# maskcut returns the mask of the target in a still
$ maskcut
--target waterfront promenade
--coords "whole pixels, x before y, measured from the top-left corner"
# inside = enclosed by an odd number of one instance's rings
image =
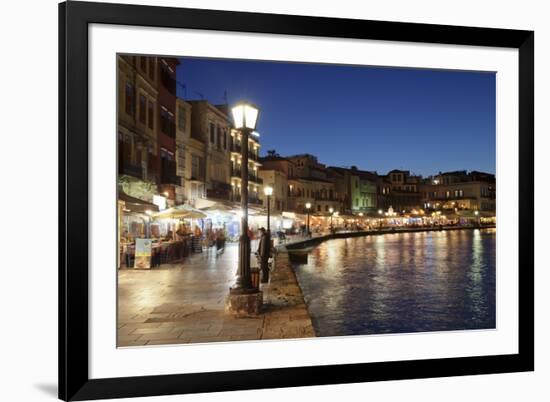
[[[118,273],[118,309],[117,341],[118,347],[236,341],[247,340],[303,338],[316,336],[302,290],[289,261],[288,251],[308,249],[330,239],[401,233],[476,229],[472,227],[444,227],[440,228],[414,228],[352,232],[341,232],[315,235],[311,238],[302,236],[291,237],[285,242],[276,246],[278,250],[269,284],[261,286],[264,293],[264,308],[259,316],[251,318],[235,318],[225,312],[225,301],[230,287],[234,283],[237,266],[238,245],[228,244],[224,253],[217,254],[212,250],[190,256],[182,263],[165,265],[149,270],[122,269]],[[253,265],[257,262],[252,258]]]
[[[278,253],[270,283],[262,288],[264,295],[264,309],[257,318],[234,318],[225,312],[225,301],[229,288],[234,283],[238,249],[237,245],[228,245],[224,253],[206,252],[189,257],[183,264],[166,265],[150,270],[120,270],[118,274],[119,283],[118,326],[118,347],[212,342],[315,337],[312,323],[294,273],[290,267],[286,253]]]

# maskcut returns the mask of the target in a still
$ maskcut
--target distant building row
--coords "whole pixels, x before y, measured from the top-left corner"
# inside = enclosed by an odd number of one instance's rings
[[[261,159],[262,168],[260,172],[265,184],[274,187],[273,197],[275,212],[293,211],[302,213],[306,211],[306,204],[311,204],[311,213],[328,213],[331,208],[344,214],[367,214],[375,215],[380,208],[385,211],[390,207],[397,211],[409,211],[420,208],[430,210],[436,209],[483,210],[490,211],[495,210],[496,183],[494,174],[461,171],[442,173],[426,179],[404,170],[393,170],[384,175],[380,175],[375,172],[361,170],[353,166],[349,168],[326,166],[318,162],[316,156],[305,154],[283,157],[273,153]]]

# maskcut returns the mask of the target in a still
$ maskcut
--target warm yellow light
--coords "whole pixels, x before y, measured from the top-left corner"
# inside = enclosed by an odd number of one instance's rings
[[[251,104],[246,102],[241,102],[232,107],[232,112],[235,128],[240,129],[246,128],[251,130],[255,130],[259,112],[258,108]]]
[[[264,194],[267,196],[271,196],[273,193],[273,188],[270,186],[265,186],[264,189]]]
[[[331,207],[330,206],[329,211],[331,214],[334,212],[334,209]]]
[[[383,214],[383,210],[379,209],[378,212],[379,215],[382,215]]]
[[[474,213],[477,217],[479,215],[479,211],[476,210]]]
[[[306,209],[310,209],[311,207],[311,203],[309,202],[308,201],[305,205]]]
[[[358,214],[360,217],[363,217],[364,214],[361,212]]]

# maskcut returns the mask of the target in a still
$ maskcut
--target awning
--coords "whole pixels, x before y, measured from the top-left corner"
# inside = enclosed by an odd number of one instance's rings
[[[178,206],[167,209],[154,214],[153,215],[153,219],[165,219],[170,218],[175,219],[179,218],[190,219],[202,219],[208,216],[203,212],[188,205],[184,204]]]
[[[118,201],[123,201],[126,209],[131,212],[140,213],[145,213],[148,211],[152,212],[156,212],[159,210],[157,205],[148,202],[135,197],[130,196],[122,191],[119,191],[118,196]]]

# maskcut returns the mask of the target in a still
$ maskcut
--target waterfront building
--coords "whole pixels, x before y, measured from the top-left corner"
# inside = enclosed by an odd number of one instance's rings
[[[157,154],[155,113],[149,113],[149,109],[155,110],[158,94],[155,74],[149,75],[147,62],[143,65],[140,57],[130,56],[117,56],[118,80],[118,113],[117,120],[118,142],[118,170],[119,176],[128,176],[140,181],[149,181],[155,185],[159,182],[156,167],[154,160]]]
[[[145,57],[147,64],[155,64],[158,86],[157,119],[157,146],[159,151],[156,159],[157,167],[156,171],[159,172],[159,192],[166,197],[168,206],[175,206],[176,198],[176,193],[182,193],[181,186],[182,182],[180,177],[176,175],[176,131],[175,124],[176,102],[176,85],[175,74],[176,68],[179,63],[178,59],[174,58],[152,57]],[[149,59],[153,59],[152,63]]]
[[[176,188],[175,201],[177,205],[183,204],[188,197],[189,190],[188,189],[189,185],[187,171],[191,168],[188,159],[188,150],[187,148],[190,141],[191,125],[191,105],[182,99],[178,98],[176,100],[176,174],[179,178],[181,185]]]
[[[376,173],[358,169],[355,165],[350,168],[330,167],[331,176],[334,180],[337,193],[342,194],[343,204],[343,212],[357,215],[360,213],[367,214],[375,212],[378,207],[378,198],[377,191],[378,177]]]
[[[378,183],[379,188],[378,191],[380,203],[380,207],[384,209],[391,207],[396,211],[403,213],[403,211],[407,212],[422,207],[422,194],[419,190],[419,187],[422,183],[422,177],[417,175],[412,175],[410,171],[393,169],[380,179]]]
[[[270,197],[270,211],[272,215],[280,215],[284,211],[288,211],[288,179],[284,172],[273,169],[267,170],[262,166],[258,173],[263,182],[263,186],[269,186],[273,188],[273,193]],[[267,210],[267,197],[264,197],[263,204]]]
[[[176,192],[182,201],[181,177],[177,177],[175,156],[176,146],[174,121],[176,100],[175,93],[175,68],[178,63],[178,59],[140,56],[117,56],[118,80],[118,116],[117,120],[118,142],[119,183],[123,191],[128,195],[150,203],[159,193],[168,199],[168,205],[173,205],[176,201]]]
[[[316,157],[310,154],[297,154],[286,158],[294,164],[293,176],[288,178],[289,184],[289,209],[296,212],[305,213],[305,206],[308,202],[312,204],[312,212],[315,214],[328,214],[331,207],[336,212],[343,212],[343,203],[346,192],[337,192],[334,178],[330,177],[329,171],[324,164],[319,163]]]
[[[455,171],[451,172],[440,173],[425,180],[421,188],[423,199],[424,208],[431,210],[436,210],[440,209],[447,210],[468,210],[495,211],[496,207],[496,183],[495,176],[488,173],[473,171],[469,173],[465,171]]]
[[[295,177],[295,171],[296,167],[294,163],[287,158],[283,157],[279,155],[274,151],[268,151],[267,156],[261,158],[260,161],[262,165],[262,170],[276,170],[284,174],[287,179]]]
[[[204,191],[207,198],[217,200],[230,200],[231,192],[231,186],[229,165],[230,157],[230,143],[229,139],[230,123],[226,107],[213,105],[205,100],[198,101],[188,101],[192,106],[191,129],[191,134],[190,138],[194,139],[203,145],[194,148],[196,152],[197,148],[202,148],[203,153],[200,157],[196,157],[193,162],[204,171],[204,182],[199,180],[194,184],[204,186]],[[199,166],[202,161],[203,166]]]
[[[254,133],[249,136],[248,145],[248,169],[249,175],[248,179],[249,203],[255,205],[262,205],[263,201],[262,202],[263,181],[259,174],[261,164],[259,155],[260,151],[259,133]],[[240,202],[241,176],[242,159],[241,154],[243,145],[241,133],[237,130],[231,130],[230,140],[229,144],[230,148],[230,161],[228,165],[231,173],[231,200],[235,202]]]

